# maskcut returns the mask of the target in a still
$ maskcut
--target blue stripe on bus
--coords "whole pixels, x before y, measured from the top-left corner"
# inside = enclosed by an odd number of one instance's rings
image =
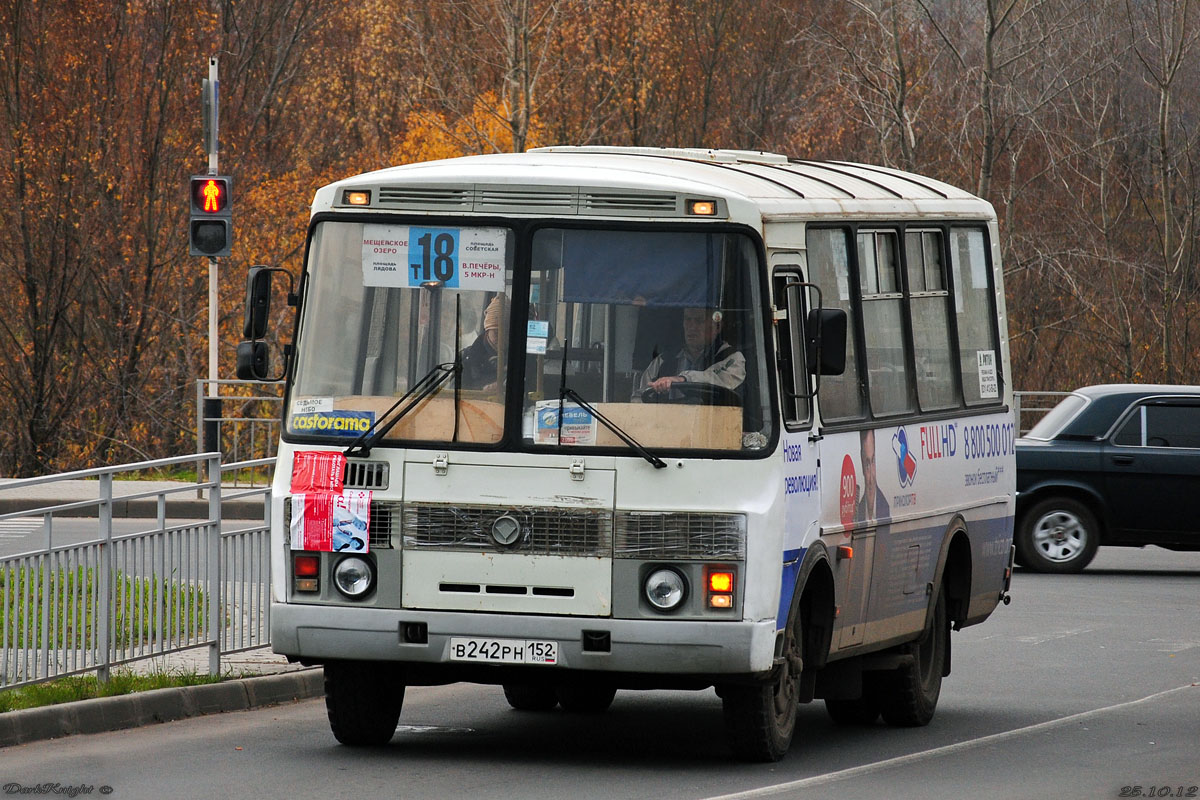
[[[783,552],[783,559],[781,584],[780,603],[777,616],[777,630],[785,627],[795,588],[797,576],[804,556],[805,548],[787,550]]]

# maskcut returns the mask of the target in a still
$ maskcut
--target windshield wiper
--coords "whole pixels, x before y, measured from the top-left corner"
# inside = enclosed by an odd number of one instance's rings
[[[562,406],[562,398],[568,398],[586,410],[602,423],[619,438],[632,449],[657,469],[667,468],[667,464],[660,458],[652,453],[617,425],[602,414],[593,406],[586,401],[574,390],[568,387],[561,387],[560,392],[560,404],[559,417],[561,434]]]
[[[385,412],[344,451],[344,455],[348,457],[355,456],[368,457],[374,444],[384,436],[405,416],[414,408],[437,391],[452,376],[461,373],[461,356],[456,354],[455,361],[436,364]],[[408,400],[409,404],[393,416],[394,411]],[[386,418],[387,424],[380,425]],[[357,446],[358,452],[353,452]]]
[[[558,418],[558,441],[561,442],[563,422],[563,398],[568,398],[586,410],[602,423],[619,438],[632,449],[657,469],[666,468],[667,464],[658,457],[649,451],[621,428],[602,414],[593,406],[586,401],[573,389],[566,385],[566,368],[569,351],[569,341],[565,341],[562,354],[562,363],[560,373],[560,384]]]

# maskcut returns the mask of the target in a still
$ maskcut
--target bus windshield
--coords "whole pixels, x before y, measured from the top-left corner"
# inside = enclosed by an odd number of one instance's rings
[[[441,364],[453,366],[451,377],[415,403],[387,433],[383,440],[496,445],[504,441],[538,449],[626,447],[618,430],[649,449],[762,450],[772,440],[766,373],[759,256],[750,238],[741,233],[688,230],[626,230],[544,227],[525,233],[497,225],[428,226],[332,221],[321,222],[314,228],[287,429],[290,437],[352,442]],[[505,420],[520,418],[522,429],[505,432]],[[520,415],[505,415],[506,403],[520,403]],[[517,251],[530,254],[519,264]]]

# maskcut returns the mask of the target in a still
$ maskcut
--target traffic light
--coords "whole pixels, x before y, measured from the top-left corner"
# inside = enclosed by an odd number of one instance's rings
[[[190,177],[189,255],[210,258],[223,257],[231,255],[232,227],[231,177],[227,176],[216,176],[202,175]]]

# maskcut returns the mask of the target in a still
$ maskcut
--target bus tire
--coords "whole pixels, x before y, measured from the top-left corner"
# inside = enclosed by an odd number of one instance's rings
[[[605,712],[611,705],[615,697],[616,691],[614,687],[591,685],[565,685],[557,688],[557,701],[565,711],[576,713],[593,714]]]
[[[503,688],[505,697],[510,706],[514,709],[522,711],[547,711],[553,709],[558,703],[558,697],[553,686],[547,686],[524,684],[504,684]]]
[[[789,626],[783,650],[783,656],[771,682],[751,684],[731,684],[720,687],[725,728],[730,747],[738,759],[754,762],[777,762],[789,751],[795,728],[802,667],[800,638],[795,631],[797,624]]]
[[[900,727],[917,727],[926,725],[932,720],[940,694],[942,681],[950,655],[950,627],[946,607],[945,588],[939,588],[931,619],[921,639],[906,648],[914,657],[914,662],[891,672],[878,674],[876,684],[882,717],[890,725]]]
[[[386,665],[369,662],[329,662],[324,667],[325,700],[331,731],[339,743],[350,746],[384,745],[390,741],[395,732],[403,703],[405,687],[400,681],[400,673]]]

